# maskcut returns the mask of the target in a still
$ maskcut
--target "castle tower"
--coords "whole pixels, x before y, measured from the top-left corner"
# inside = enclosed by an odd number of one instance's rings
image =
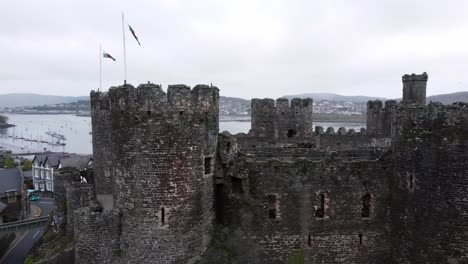
[[[380,122],[382,114],[382,103],[379,99],[374,101],[368,101],[367,104],[367,118],[366,122],[367,128],[367,132],[370,134],[378,134],[378,131],[381,131],[382,127],[382,122]]]
[[[274,99],[252,99],[251,103],[252,115],[251,132],[257,137],[271,139],[288,139],[311,137],[312,135],[312,118],[313,100],[310,98],[303,99],[297,98],[292,99],[290,103],[288,99],[284,98],[280,98],[276,100],[276,107]]]
[[[367,133],[371,135],[377,135],[390,136],[392,128],[392,116],[394,112],[395,107],[398,103],[394,100],[385,101],[385,106],[386,107],[382,108],[382,103],[379,99],[374,101],[368,101],[367,106],[367,118],[366,122],[367,128]]]
[[[425,73],[419,75],[413,74],[410,75],[406,74],[402,77],[403,85],[403,101],[402,99],[403,104],[409,104],[426,105],[426,89],[428,78],[427,72],[423,72]]]
[[[168,89],[167,96],[160,86],[148,83],[135,88],[129,84],[118,87],[112,87],[106,96],[97,96],[95,92],[91,92],[93,113],[93,131],[95,162],[110,171],[110,178],[104,173],[105,169],[97,169],[95,174],[96,192],[103,195],[111,195],[113,202],[112,216],[115,209],[120,212],[120,222],[117,227],[118,232],[110,232],[119,236],[119,256],[108,256],[112,263],[175,263],[202,254],[208,246],[214,215],[213,208],[213,171],[218,132],[219,94],[218,88],[204,85],[198,85],[192,89],[184,85],[171,85]],[[100,109],[108,103],[109,115],[101,115]],[[101,142],[97,135],[104,135],[108,138],[105,142]],[[77,217],[85,219],[89,218],[83,210],[84,215]],[[76,263],[86,263],[82,258]]]

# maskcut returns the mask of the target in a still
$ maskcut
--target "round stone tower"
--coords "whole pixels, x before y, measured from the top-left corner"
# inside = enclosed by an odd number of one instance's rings
[[[170,85],[167,94],[157,85],[147,83],[135,88],[129,84],[118,87],[112,87],[103,99],[108,100],[109,108],[108,125],[93,127],[93,133],[109,137],[109,152],[103,151],[100,143],[94,145],[95,160],[108,159],[112,175],[108,178],[101,169],[96,171],[96,191],[100,190],[104,193],[109,193],[109,188],[100,185],[109,184],[107,179],[111,179],[113,208],[120,211],[121,222],[119,226],[120,252],[115,261],[121,263],[177,263],[201,254],[205,251],[209,242],[214,215],[213,208],[213,169],[217,142],[218,126],[219,92],[216,87],[198,85],[192,89],[184,85]],[[93,125],[102,117],[93,110]],[[106,130],[97,132],[101,127]],[[98,99],[91,102],[96,105]]]

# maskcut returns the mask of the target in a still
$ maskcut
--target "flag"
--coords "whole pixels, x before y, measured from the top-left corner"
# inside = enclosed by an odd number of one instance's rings
[[[104,52],[103,54],[103,58],[109,58],[113,60],[114,61],[115,61],[117,60],[108,53]]]
[[[136,40],[141,47],[141,45],[139,41],[137,36],[136,36],[135,32],[131,26],[129,25],[128,24],[129,28],[129,29]]]

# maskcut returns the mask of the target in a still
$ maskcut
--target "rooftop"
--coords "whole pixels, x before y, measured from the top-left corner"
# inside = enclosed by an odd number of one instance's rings
[[[19,169],[18,168],[14,168],[12,169],[0,169],[0,196],[2,196],[6,194],[6,192],[13,191],[20,191],[22,186],[22,182],[21,173]]]

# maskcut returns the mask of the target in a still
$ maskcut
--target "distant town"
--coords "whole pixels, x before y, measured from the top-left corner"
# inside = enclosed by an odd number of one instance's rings
[[[314,116],[319,120],[328,121],[344,121],[342,120],[362,122],[365,121],[364,116],[366,112],[366,103],[364,102],[338,101],[326,100],[318,100],[313,103],[313,112],[318,115]],[[6,107],[0,108],[0,112],[20,114],[74,114],[80,116],[90,116],[90,100],[79,100],[75,102],[52,104],[46,104],[38,106],[30,106]],[[248,121],[250,120],[251,107],[250,100],[232,97],[224,97],[220,96],[220,112],[221,120],[232,120],[233,118],[237,120]]]

